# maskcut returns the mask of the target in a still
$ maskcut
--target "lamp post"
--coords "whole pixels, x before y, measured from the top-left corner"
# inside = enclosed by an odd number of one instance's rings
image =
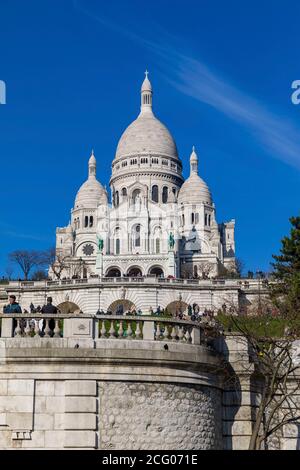
[[[182,295],[183,294],[179,293],[179,313],[182,314]]]

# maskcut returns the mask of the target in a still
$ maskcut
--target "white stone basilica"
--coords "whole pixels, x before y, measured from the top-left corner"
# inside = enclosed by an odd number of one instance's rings
[[[139,115],[127,128],[120,139],[112,165],[112,175],[110,181],[112,202],[109,203],[107,191],[96,178],[96,160],[93,151],[88,163],[88,178],[80,188],[76,196],[70,224],[64,228],[56,228],[56,249],[57,263],[63,263],[64,267],[60,277],[89,277],[97,274],[101,277],[138,276],[151,276],[191,278],[196,277],[211,277],[235,268],[235,260],[234,221],[218,224],[216,220],[215,208],[209,188],[198,173],[198,159],[194,146],[190,158],[190,176],[185,182],[182,175],[182,164],[178,154],[176,143],[167,128],[155,116],[152,109],[152,88],[147,71],[141,90],[141,110]],[[53,271],[50,275],[55,278]]]

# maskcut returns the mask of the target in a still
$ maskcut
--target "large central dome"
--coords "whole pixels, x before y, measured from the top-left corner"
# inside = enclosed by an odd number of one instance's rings
[[[152,113],[141,113],[138,118],[129,125],[122,135],[118,144],[116,154],[116,159],[124,156],[140,154],[156,154],[169,157],[178,158],[176,143],[165,125],[160,122]]]
[[[147,75],[141,87],[141,111],[137,119],[130,124],[124,132],[121,137],[118,144],[115,158],[119,159],[126,156],[146,154],[166,156],[173,158],[178,159],[178,156],[176,144],[171,134],[164,124],[161,123],[154,115],[152,109],[152,87]]]

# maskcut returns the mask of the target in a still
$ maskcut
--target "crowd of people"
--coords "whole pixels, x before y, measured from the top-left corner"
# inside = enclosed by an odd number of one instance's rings
[[[198,322],[205,320],[212,320],[215,311],[206,309],[201,310],[198,304],[195,303],[189,306],[184,310],[180,307],[173,313],[159,306],[155,310],[150,306],[146,315],[153,316],[174,318],[180,320],[188,320]],[[31,313],[46,314],[55,314],[60,313],[58,308],[52,303],[52,298],[48,297],[46,303],[41,307],[39,304],[36,308],[31,302],[30,307],[30,313],[25,308],[23,312],[20,305],[16,300],[16,295],[10,295],[8,304],[4,306],[3,313],[8,314],[27,314]],[[110,310],[104,311],[103,309],[96,311],[96,316],[101,315],[135,316],[140,316],[144,314],[141,309],[137,309],[133,306],[126,310],[121,302],[114,311]],[[39,327],[40,335],[43,336],[46,324],[46,320],[42,318],[38,320],[33,319],[29,321],[29,325],[34,330],[38,321]],[[49,327],[53,333],[55,326],[55,320],[50,318]],[[22,324],[25,329],[26,323],[25,319]],[[16,326],[16,320],[14,320],[14,326]]]
[[[16,295],[10,295],[8,299],[9,303],[3,307],[3,314],[26,314],[31,313],[48,314],[57,314],[59,311],[57,307],[53,305],[52,301],[52,297],[47,297],[47,303],[41,307],[39,306],[35,307],[32,302],[30,305],[30,313],[25,309],[22,313],[22,309],[20,305],[16,300]],[[40,335],[43,336],[46,325],[45,319],[41,319],[38,321],[39,327]],[[31,319],[29,322],[29,326],[33,331],[36,326],[37,320]],[[49,329],[53,332],[55,325],[55,320],[50,318],[49,325]],[[21,329],[24,329],[26,326],[26,321],[22,320],[20,324]],[[16,320],[14,320],[14,330],[16,326]]]

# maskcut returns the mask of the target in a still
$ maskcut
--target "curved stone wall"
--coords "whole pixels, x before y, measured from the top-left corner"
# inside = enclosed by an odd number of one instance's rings
[[[183,385],[159,383],[100,382],[98,387],[99,393],[99,447],[103,449],[165,449],[188,449],[194,450],[222,449],[222,441],[221,392],[216,388],[199,385]]]

